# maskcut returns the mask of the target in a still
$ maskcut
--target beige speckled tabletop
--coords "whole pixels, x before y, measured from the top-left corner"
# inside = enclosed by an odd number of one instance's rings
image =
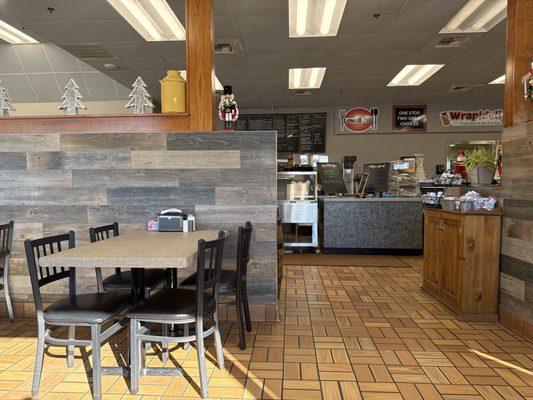
[[[40,258],[40,265],[44,267],[107,268],[186,268],[191,266],[196,259],[198,239],[212,240],[218,238],[218,230],[198,230],[190,233],[176,232],[156,232],[140,231],[132,232],[91,244],[85,245]]]

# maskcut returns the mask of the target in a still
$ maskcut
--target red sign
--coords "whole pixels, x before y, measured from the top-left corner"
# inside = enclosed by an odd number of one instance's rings
[[[341,132],[345,132],[345,130],[356,133],[361,133],[369,130],[374,131],[378,128],[378,118],[379,111],[377,107],[373,107],[369,109],[360,107],[356,107],[347,111],[343,109],[339,110],[339,117],[341,120],[341,124],[340,128]]]

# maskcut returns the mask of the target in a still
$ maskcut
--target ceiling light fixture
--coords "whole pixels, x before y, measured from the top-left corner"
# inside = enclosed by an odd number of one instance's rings
[[[219,80],[218,77],[215,76],[215,90],[218,91],[223,91],[224,89],[223,85],[222,84]],[[187,74],[186,70],[181,70],[179,71],[184,80],[187,80]]]
[[[303,37],[332,36],[336,36],[342,19],[347,0],[289,0],[289,36],[294,38]]]
[[[324,67],[317,67],[313,68],[295,68],[289,69],[289,89],[316,89],[320,88],[323,79],[325,74],[326,68]]]
[[[497,78],[490,82],[488,83],[491,84],[505,84],[505,74]]]
[[[481,33],[489,31],[506,17],[507,7],[507,0],[470,0],[447,24],[440,32],[441,34],[454,33]]]
[[[0,39],[1,39],[11,44],[23,44],[38,43],[38,41],[32,38],[26,34],[3,21],[0,20]]]
[[[182,41],[186,39],[185,29],[177,17],[168,4],[166,0],[107,0],[110,5],[147,41]]]
[[[444,66],[444,64],[426,64],[424,65],[407,65],[391,80],[387,86],[419,86]]]

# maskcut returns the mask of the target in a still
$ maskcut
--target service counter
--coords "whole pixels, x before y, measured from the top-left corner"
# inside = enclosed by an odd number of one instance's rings
[[[325,253],[397,254],[421,254],[423,249],[423,206],[420,198],[365,198],[343,197],[326,197],[319,197],[320,235],[321,250]]]

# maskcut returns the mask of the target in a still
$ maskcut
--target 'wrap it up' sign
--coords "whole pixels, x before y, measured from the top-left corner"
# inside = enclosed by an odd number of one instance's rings
[[[459,110],[449,110],[440,112],[439,116],[443,127],[455,127],[476,126],[503,125],[503,109],[495,109],[491,110],[487,109],[488,110],[467,111]]]

